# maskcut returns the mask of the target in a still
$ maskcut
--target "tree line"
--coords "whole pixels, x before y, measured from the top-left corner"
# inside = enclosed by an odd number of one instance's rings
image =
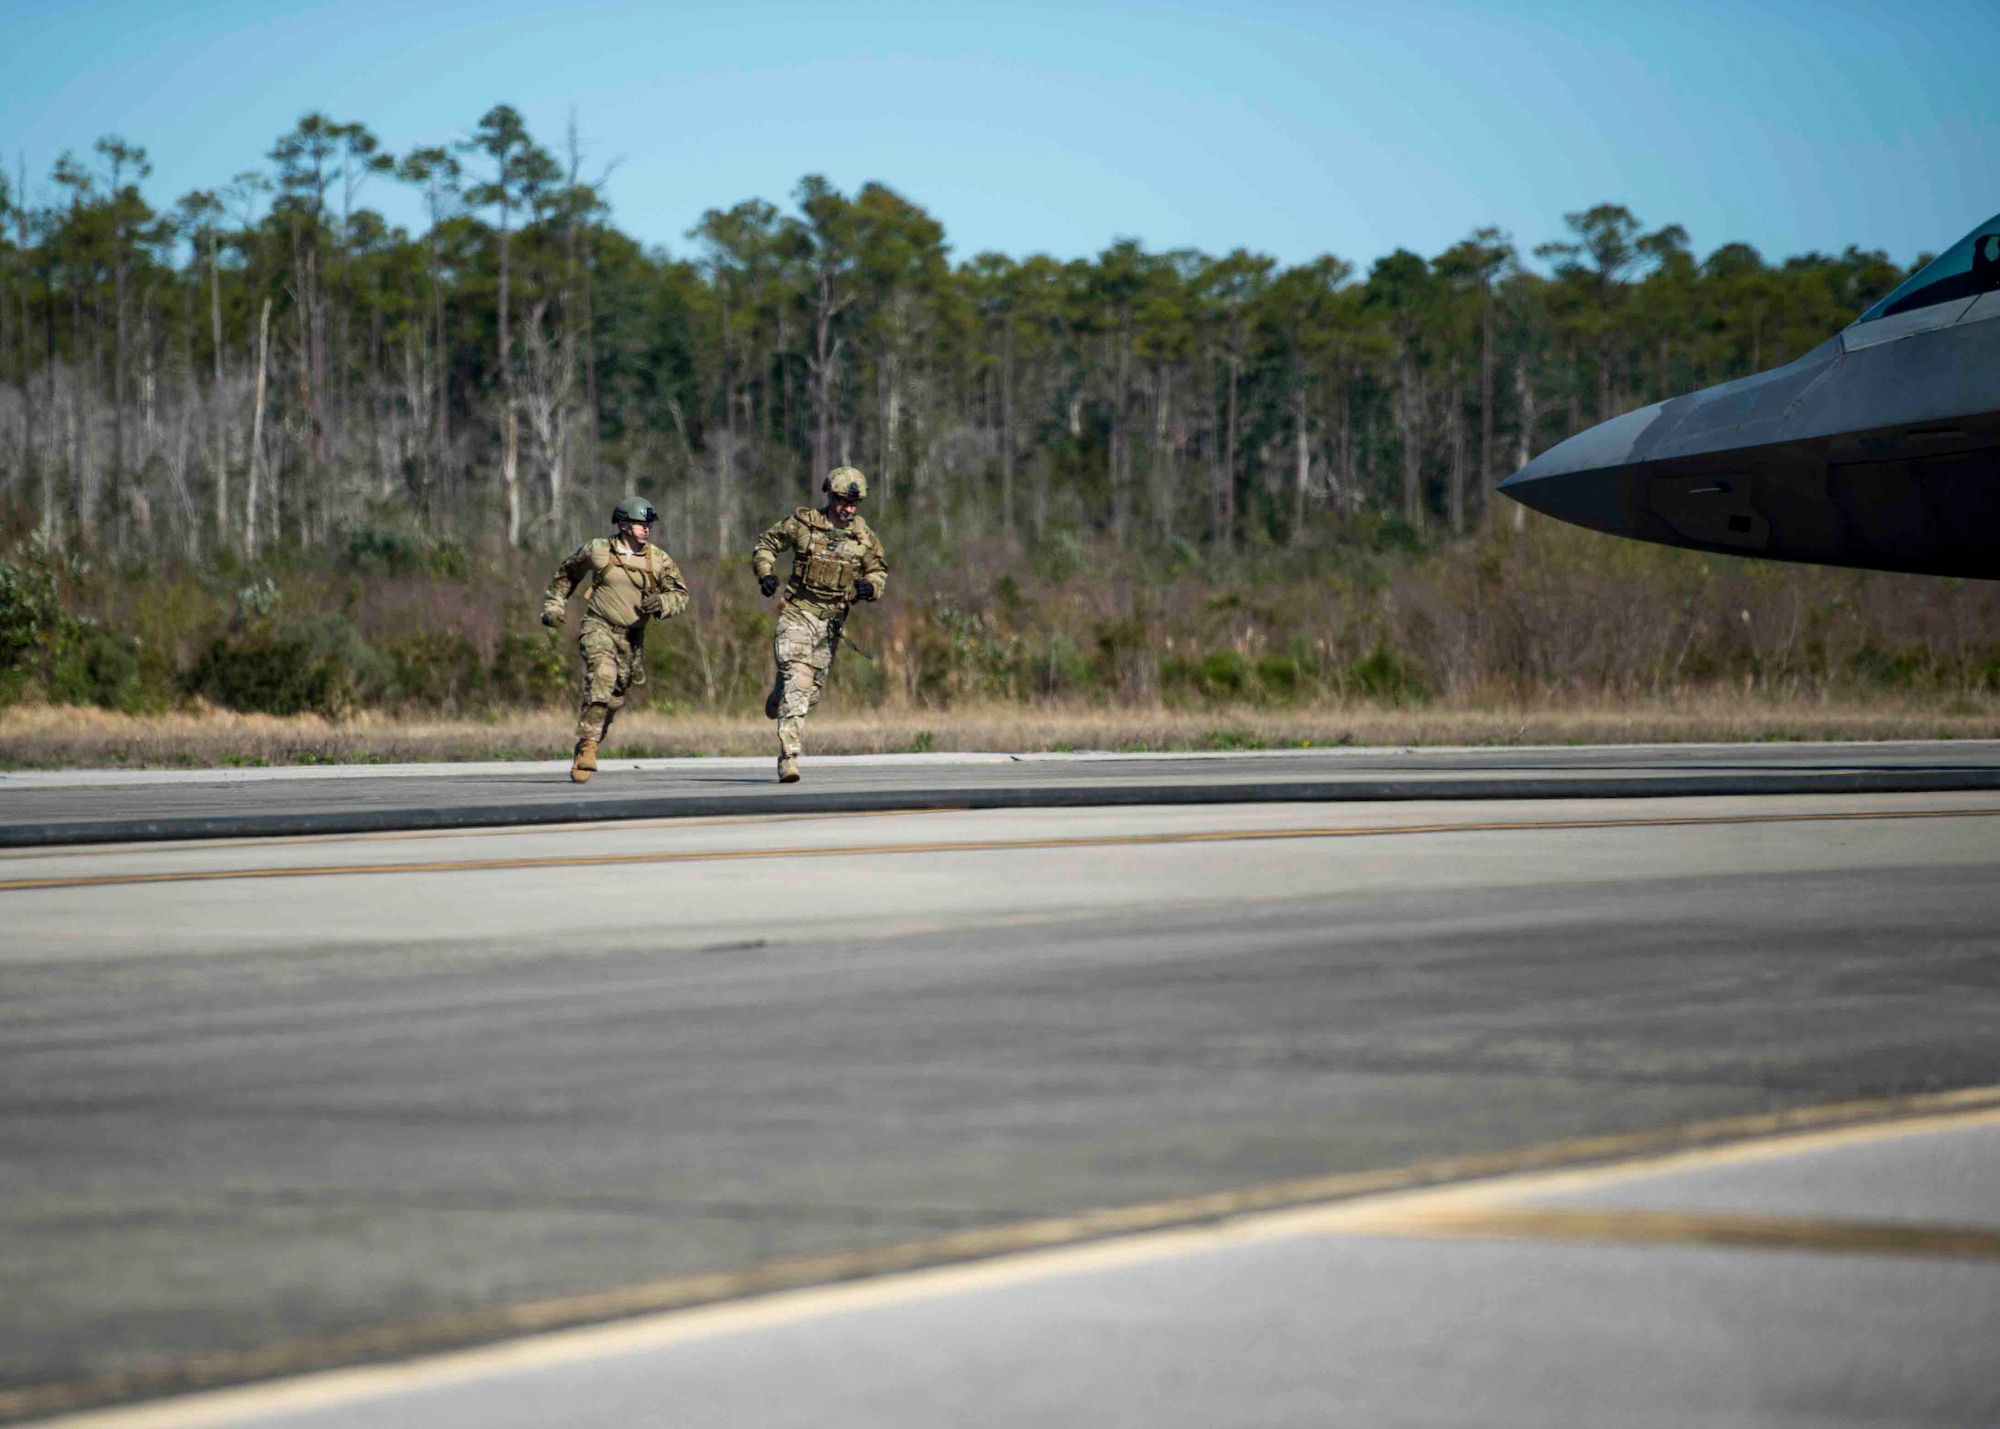
[[[1561,437],[1632,407],[1798,357],[1890,290],[1905,272],[1880,252],[1811,253],[1773,263],[1739,242],[1698,258],[1678,224],[1652,228],[1610,202],[1565,215],[1567,238],[1526,253],[1489,227],[1430,257],[1399,249],[1361,271],[1331,254],[1289,267],[1246,249],[1219,256],[1119,240],[1091,259],[952,254],[943,225],[919,204],[878,182],[850,194],[808,175],[784,208],[759,198],[708,211],[677,249],[648,245],[618,228],[575,127],[551,148],[501,104],[454,142],[389,154],[366,127],[311,113],[273,144],[266,166],[157,206],[145,149],[116,136],[58,159],[44,180],[0,176],[0,509],[50,549],[116,558],[249,559],[375,532],[543,549],[569,546],[627,490],[655,498],[677,550],[708,555],[745,546],[755,524],[810,496],[817,474],[842,461],[865,467],[876,485],[869,514],[909,540],[994,532],[1028,543],[1082,535],[1135,551],[1301,545],[1356,518],[1396,524],[1414,538],[1470,530],[1497,480]],[[421,197],[422,232],[394,226],[369,202],[396,183]]]

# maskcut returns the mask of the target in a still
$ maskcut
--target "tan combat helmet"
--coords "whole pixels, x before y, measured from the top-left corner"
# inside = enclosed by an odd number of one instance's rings
[[[830,471],[822,483],[822,490],[832,496],[857,502],[866,499],[868,492],[867,478],[859,469],[849,466],[841,466]]]

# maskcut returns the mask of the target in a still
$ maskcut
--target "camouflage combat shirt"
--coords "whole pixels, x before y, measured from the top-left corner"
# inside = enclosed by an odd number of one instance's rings
[[[845,528],[836,526],[823,512],[802,506],[759,536],[751,555],[753,571],[759,578],[774,573],[777,555],[790,550],[793,560],[786,598],[787,604],[800,604],[829,619],[845,613],[855,599],[855,581],[866,576],[878,597],[884,593],[887,573],[886,560],[881,541],[858,513]]]
[[[690,595],[674,561],[665,551],[648,543],[640,553],[629,552],[606,537],[587,542],[560,565],[545,594],[543,609],[560,619],[572,592],[581,584],[586,588],[585,615],[619,631],[633,631],[647,620],[639,604],[646,593],[660,594],[667,617],[685,609]]]

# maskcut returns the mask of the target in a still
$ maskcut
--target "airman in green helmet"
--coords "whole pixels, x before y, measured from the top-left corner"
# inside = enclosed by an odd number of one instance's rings
[[[648,622],[676,615],[687,606],[690,595],[671,556],[648,540],[659,515],[651,502],[636,496],[621,501],[613,510],[614,535],[586,542],[559,566],[545,594],[541,615],[543,625],[559,630],[564,624],[568,599],[580,586],[586,595],[578,642],[583,666],[583,693],[571,771],[574,782],[587,783],[597,768],[597,753],[629,688],[644,683],[643,640]]]

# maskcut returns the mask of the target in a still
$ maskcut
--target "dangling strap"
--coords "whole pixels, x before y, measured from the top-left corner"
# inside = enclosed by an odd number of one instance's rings
[[[644,556],[644,564],[638,568],[641,573],[640,585],[642,594],[657,594],[663,583],[653,557],[653,550],[649,545]],[[635,568],[614,543],[608,549],[613,562],[628,573]]]

